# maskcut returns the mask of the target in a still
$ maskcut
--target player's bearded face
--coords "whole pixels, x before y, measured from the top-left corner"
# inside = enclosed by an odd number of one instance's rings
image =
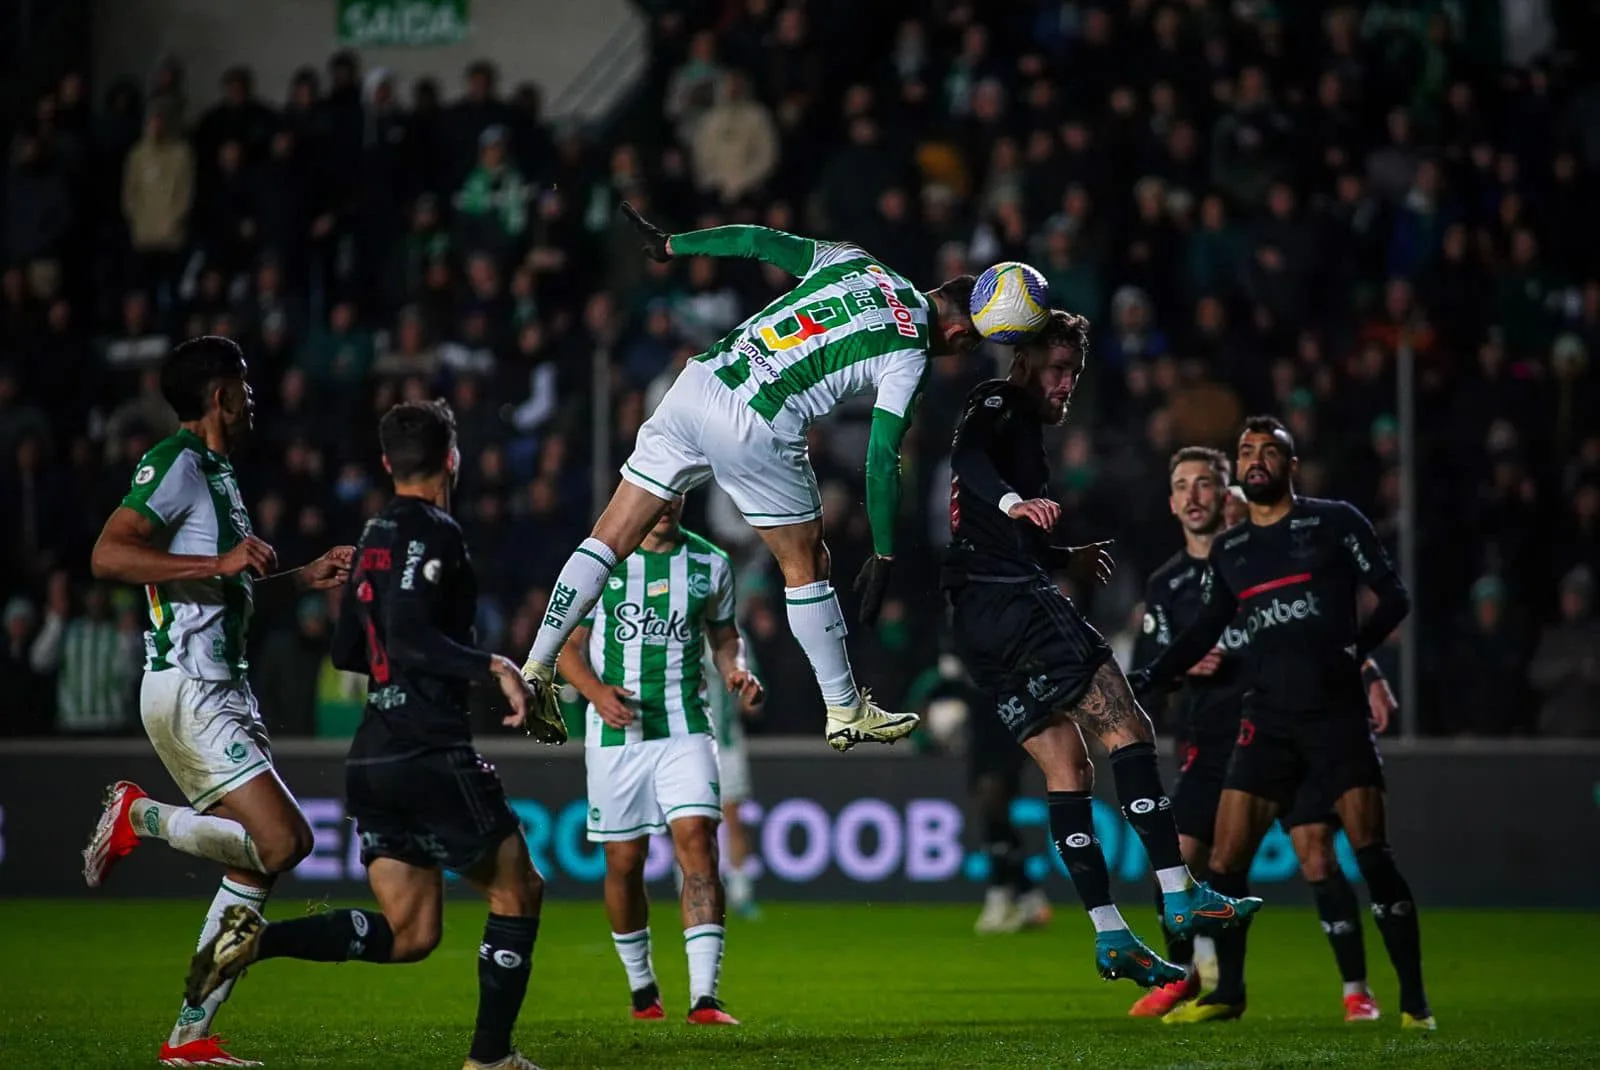
[[[1035,388],[1039,397],[1044,417],[1049,422],[1058,424],[1064,422],[1070,409],[1071,399],[1082,371],[1081,361],[1074,350],[1064,347],[1052,347],[1040,364],[1035,380]]]
[[[1250,432],[1241,438],[1237,462],[1237,472],[1247,500],[1256,504],[1274,504],[1286,497],[1290,490],[1293,463],[1282,443],[1271,434]]]

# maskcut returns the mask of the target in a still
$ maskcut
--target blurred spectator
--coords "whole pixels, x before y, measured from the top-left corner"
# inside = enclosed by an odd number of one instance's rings
[[[1450,732],[1484,736],[1502,736],[1516,731],[1527,732],[1531,727],[1526,715],[1527,697],[1524,677],[1527,649],[1508,603],[1507,585],[1497,576],[1485,575],[1472,586],[1470,614],[1448,654],[1448,670],[1438,675],[1444,691],[1441,708],[1447,713]]]
[[[455,196],[454,205],[460,216],[460,241],[465,248],[491,250],[504,261],[509,260],[527,229],[532,189],[507,159],[506,128],[493,124],[480,134],[478,163]]]
[[[1544,633],[1529,667],[1529,681],[1543,698],[1538,725],[1542,735],[1573,738],[1600,738],[1600,621],[1594,617],[1595,572],[1587,566],[1579,566],[1561,580],[1559,597],[1560,621]]]
[[[143,645],[137,606],[130,591],[119,591],[115,600],[104,585],[92,584],[84,595],[82,615],[71,616],[71,588],[65,572],[53,576],[44,622],[30,650],[30,663],[36,674],[53,675],[56,681],[56,728],[66,734],[116,733],[133,727],[134,682],[137,678]]]
[[[153,109],[146,120],[144,136],[129,150],[120,197],[135,261],[135,277],[140,284],[164,294],[163,304],[171,304],[169,288],[175,278],[188,241],[190,214],[194,194],[195,162],[193,149],[171,129],[169,116],[161,108]]]
[[[748,80],[742,72],[733,71],[723,80],[720,99],[695,123],[692,141],[695,177],[698,187],[716,194],[724,204],[736,203],[764,184],[778,163],[778,135],[771,113],[763,104],[751,98]]]

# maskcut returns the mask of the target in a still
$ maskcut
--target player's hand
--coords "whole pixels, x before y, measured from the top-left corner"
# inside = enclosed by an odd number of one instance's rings
[[[654,225],[645,220],[630,203],[623,201],[620,206],[620,210],[639,234],[642,241],[644,251],[650,258],[659,262],[666,262],[672,258],[669,236]]]
[[[536,697],[531,684],[524,679],[519,668],[509,659],[501,655],[492,655],[490,669],[512,712],[501,720],[506,727],[523,728]]]
[[[349,576],[353,562],[356,548],[352,546],[336,546],[302,568],[298,577],[302,588],[310,590],[324,590],[341,586],[345,583]]]
[[[1006,514],[1013,519],[1025,519],[1047,532],[1053,531],[1061,512],[1060,505],[1051,499],[1037,498],[1023,501],[1013,505]]]
[[[1115,563],[1107,549],[1114,540],[1107,540],[1069,549],[1069,559],[1066,571],[1075,582],[1085,586],[1095,583],[1103,586],[1110,582]]]
[[[591,697],[590,701],[605,724],[614,728],[626,728],[635,721],[634,709],[625,701],[634,693],[620,686],[604,685],[599,695]]]
[[[760,705],[764,700],[764,687],[754,674],[743,668],[735,668],[724,677],[725,688],[740,700],[742,708],[751,709]]]
[[[263,540],[253,535],[248,535],[243,540],[217,559],[218,574],[225,577],[238,576],[248,569],[253,571],[262,579],[275,571],[277,559],[275,550]]]
[[[1214,648],[1186,671],[1188,675],[1196,677],[1210,677],[1216,673],[1223,659],[1223,652],[1221,648]]]
[[[1381,735],[1387,730],[1393,715],[1398,709],[1398,703],[1387,679],[1377,679],[1368,686],[1369,718],[1374,732]]]
[[[892,570],[893,558],[874,554],[865,563],[854,581],[854,589],[858,596],[858,618],[862,625],[869,628],[875,626],[881,610]]]

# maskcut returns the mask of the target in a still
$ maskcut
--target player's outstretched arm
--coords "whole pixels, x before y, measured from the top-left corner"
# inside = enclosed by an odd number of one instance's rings
[[[140,585],[187,580],[211,579],[220,576],[233,576],[249,568],[261,576],[269,574],[276,565],[276,555],[270,545],[254,536],[248,536],[224,555],[196,555],[174,554],[157,548],[150,543],[158,528],[156,523],[144,514],[126,506],[119,506],[106,522],[91,554],[91,571],[97,579]]]
[[[895,530],[900,506],[901,446],[909,425],[908,417],[888,409],[874,408],[866,460],[866,505],[874,552],[858,575],[854,586],[859,598],[858,617],[865,627],[875,626],[888,587],[895,548]]]
[[[1215,567],[1209,564],[1202,580],[1202,594],[1200,610],[1195,619],[1173,639],[1151,663],[1130,674],[1130,682],[1138,693],[1165,685],[1201,660],[1211,649],[1237,611],[1237,599],[1218,574]]]
[[[646,254],[659,261],[685,256],[757,259],[774,265],[794,276],[804,276],[813,266],[817,247],[815,241],[775,229],[750,225],[728,225],[669,235],[647,221],[628,202],[623,202],[620,209],[640,234]]]

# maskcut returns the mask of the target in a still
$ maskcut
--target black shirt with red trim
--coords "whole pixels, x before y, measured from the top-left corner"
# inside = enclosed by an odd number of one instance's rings
[[[478,591],[476,578],[459,524],[444,511],[416,497],[398,496],[367,523],[358,546],[333,639],[331,657],[336,668],[369,676],[368,701],[351,753],[401,750],[415,753],[470,743],[469,684],[492,681],[490,654],[472,647]]]
[[[1230,627],[1244,631],[1243,681],[1252,715],[1366,708],[1360,668],[1367,656],[1409,612],[1409,597],[1367,518],[1346,502],[1297,497],[1288,513],[1271,525],[1240,524],[1218,535],[1199,579],[1200,601],[1198,614],[1147,667],[1144,672],[1152,685],[1164,685],[1199,660]],[[1357,592],[1362,585],[1378,596],[1378,604],[1364,621],[1358,621]]]

